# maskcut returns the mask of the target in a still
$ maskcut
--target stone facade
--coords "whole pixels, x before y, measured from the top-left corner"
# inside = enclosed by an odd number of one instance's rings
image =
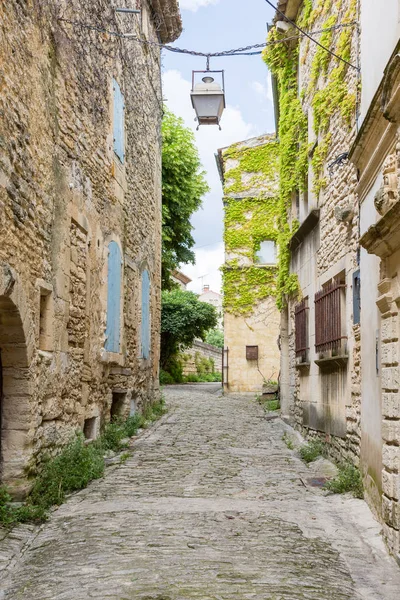
[[[292,214],[300,220],[300,226],[290,242],[292,272],[299,277],[300,299],[290,299],[282,317],[281,334],[282,356],[281,362],[282,402],[284,409],[302,432],[311,437],[318,436],[328,443],[331,454],[339,461],[350,460],[361,468],[366,498],[377,517],[383,522],[385,538],[391,551],[400,558],[399,492],[400,488],[399,332],[400,206],[399,200],[400,138],[400,72],[398,52],[400,5],[391,1],[383,18],[376,3],[370,0],[330,2],[287,0],[280,5],[289,18],[304,22],[305,14],[310,7],[315,31],[346,20],[351,14],[361,21],[361,28],[352,30],[346,59],[354,66],[361,65],[361,88],[356,68],[347,66],[342,82],[349,94],[354,93],[356,111],[350,115],[339,107],[330,112],[326,124],[329,143],[321,168],[325,181],[314,194],[311,183],[317,174],[310,168],[307,190],[293,200]],[[313,155],[324,140],[311,129],[320,107],[315,100],[339,64],[332,58],[316,67],[317,48],[302,38],[299,43],[298,77],[300,101],[309,121],[310,167],[314,166]],[[320,344],[320,325],[329,328],[329,315],[317,315],[321,294],[330,294],[332,282],[340,288],[339,298],[342,341],[332,346]],[[306,307],[307,349],[301,347],[301,309]],[[328,40],[333,50],[343,50],[338,31]],[[380,71],[386,57],[387,67]],[[371,44],[371,26],[375,40]],[[387,40],[395,40],[391,48]],[[338,310],[331,304],[329,311]],[[385,38],[384,45],[377,41]]]
[[[379,320],[379,327],[376,343],[377,365],[380,387],[377,400],[380,410],[381,444],[378,455],[382,475],[381,496],[381,514],[384,524],[384,534],[391,550],[400,557],[400,379],[399,374],[400,352],[399,338],[400,318],[399,310],[400,302],[400,205],[399,197],[400,183],[399,175],[400,163],[400,71],[398,61],[398,44],[387,66],[381,83],[375,96],[352,149],[351,158],[359,170],[360,176],[358,190],[361,212],[365,216],[362,223],[360,244],[365,257],[374,267],[374,275],[367,291],[375,305]]]
[[[294,195],[288,218],[301,224],[290,241],[291,261],[290,272],[297,275],[299,283],[299,296],[305,303],[306,332],[305,349],[296,342],[296,312],[299,308],[299,298],[290,298],[282,316],[281,341],[282,352],[281,371],[282,406],[284,413],[293,415],[298,428],[306,434],[320,436],[330,444],[333,454],[338,458],[346,457],[358,462],[360,433],[360,408],[359,327],[353,319],[353,275],[358,269],[357,241],[358,233],[358,209],[355,193],[357,181],[355,168],[345,160],[328,171],[328,166],[349,149],[354,138],[355,110],[351,116],[350,123],[346,121],[339,107],[330,114],[328,131],[315,130],[315,96],[328,84],[330,73],[339,65],[334,59],[316,75],[315,62],[318,58],[318,46],[301,37],[298,52],[298,92],[303,113],[308,116],[308,173],[306,186]],[[340,294],[341,339],[338,350],[332,351],[329,344],[322,348],[317,345],[317,311],[315,303],[316,294],[330,285],[341,285]],[[328,25],[344,22],[351,2],[344,1],[340,3],[313,2],[312,30],[326,29]],[[290,1],[283,6],[286,13],[301,22],[309,3]],[[357,93],[357,71],[348,67],[343,79],[349,93]],[[349,61],[356,64],[358,55],[357,33],[354,28],[350,42]],[[321,151],[322,163],[317,173],[313,156]],[[336,33],[331,41],[331,48],[335,48],[340,33]],[[290,28],[286,36],[293,35]],[[327,151],[322,149],[327,143]]]
[[[264,381],[278,379],[279,369],[279,312],[276,305],[276,250],[277,228],[276,224],[278,177],[278,144],[275,135],[265,135],[245,141],[219,151],[218,159],[220,172],[223,176],[225,216],[225,232],[224,299],[223,312],[225,353],[223,374],[224,392],[229,393],[261,393]]]
[[[203,302],[210,304],[215,307],[218,313],[218,320],[217,329],[223,332],[223,299],[222,295],[209,289],[209,286],[203,286],[203,290],[198,299]]]
[[[213,372],[218,373],[222,373],[222,349],[216,347],[212,345],[203,342],[199,340],[195,340],[193,346],[184,351],[184,359],[183,374],[185,375],[198,374],[198,368],[197,366],[201,359],[211,360],[214,365],[214,369]]]
[[[29,489],[28,475],[34,475],[44,449],[53,452],[79,429],[88,437],[95,437],[103,423],[109,420],[112,403],[118,398],[124,416],[158,394],[160,294],[161,172],[160,126],[162,110],[159,49],[92,29],[138,34],[149,40],[173,41],[182,29],[176,0],[141,1],[142,15],[117,17],[109,0],[91,0],[87,2],[36,0],[22,3],[12,0],[0,6],[2,33],[0,41],[0,221],[2,242],[0,253],[1,444],[1,479],[18,495]],[[142,271],[148,271],[150,278],[149,321],[151,338],[149,358],[144,358],[142,315]],[[117,85],[123,98],[121,142],[125,152],[120,157],[115,153]],[[110,307],[118,321],[113,325],[116,346],[107,351],[106,329],[110,328]],[[115,280],[111,283],[110,258],[112,242],[117,252]],[[131,0],[124,5],[136,8],[137,3]],[[116,280],[119,289],[110,289]]]

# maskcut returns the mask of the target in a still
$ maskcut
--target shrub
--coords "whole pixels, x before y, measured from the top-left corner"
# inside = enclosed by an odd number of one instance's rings
[[[175,383],[175,382],[171,374],[168,372],[161,369],[160,372],[160,378],[159,376],[160,385],[171,385]]]
[[[46,511],[43,507],[26,505],[18,506],[13,505],[11,497],[4,486],[0,486],[0,524],[6,527],[10,527],[17,523],[34,522],[41,522],[47,519]]]
[[[318,439],[314,439],[300,447],[299,452],[300,456],[304,462],[309,463],[314,462],[319,456],[324,456],[325,452],[325,448],[323,443]]]
[[[59,505],[64,501],[67,494],[84,488],[93,480],[103,476],[105,467],[104,454],[107,450],[120,451],[124,446],[122,439],[135,435],[140,427],[144,426],[147,421],[153,421],[166,412],[164,398],[157,402],[147,405],[142,414],[138,413],[130,417],[125,421],[117,419],[106,425],[100,437],[90,444],[86,444],[81,432],[53,458],[48,457],[44,460],[43,467],[35,482],[26,504],[19,506],[12,505],[10,496],[5,487],[0,487],[0,523],[8,527],[17,523],[41,521],[47,519],[47,509],[54,505]],[[122,462],[127,459],[130,453],[124,453],[121,457]]]
[[[333,479],[325,484],[325,488],[333,493],[339,494],[348,492],[352,493],[354,497],[363,499],[364,493],[361,473],[352,463],[345,463],[338,466],[338,475]]]
[[[90,481],[102,477],[104,472],[104,459],[98,445],[94,444],[85,445],[83,436],[79,435],[61,451],[59,455],[52,459],[47,459],[42,470],[38,476],[27,503],[49,509],[53,505],[60,505],[65,499],[66,494],[86,487]]]

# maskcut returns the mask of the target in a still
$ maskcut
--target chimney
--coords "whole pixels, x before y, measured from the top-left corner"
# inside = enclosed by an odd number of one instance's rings
[[[208,285],[204,285],[203,288],[203,293],[208,292],[210,290],[210,286]]]

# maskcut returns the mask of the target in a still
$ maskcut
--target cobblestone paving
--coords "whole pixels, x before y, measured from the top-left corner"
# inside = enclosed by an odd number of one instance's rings
[[[386,553],[376,524],[363,501],[334,496],[326,497],[321,491],[305,486],[303,481],[316,473],[304,465],[282,441],[282,435],[289,428],[279,419],[268,421],[260,406],[248,398],[220,398],[215,385],[168,388],[169,413],[135,442],[133,456],[123,465],[114,469],[102,480],[70,498],[43,527],[30,533],[27,542],[5,570],[0,598],[11,600],[80,600],[95,599],[136,600],[343,600],[348,599],[399,600],[400,568]]]

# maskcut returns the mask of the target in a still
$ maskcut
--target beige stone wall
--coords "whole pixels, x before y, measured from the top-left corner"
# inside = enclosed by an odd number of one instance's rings
[[[278,344],[280,320],[275,299],[270,297],[255,305],[253,314],[246,317],[233,315],[225,312],[224,321],[225,348],[227,348],[226,359],[224,375],[224,388],[226,392],[231,393],[248,392],[261,393],[264,380],[278,380],[279,374],[279,349]],[[258,346],[258,360],[246,360],[246,346]]]
[[[204,343],[199,340],[196,340],[191,348],[185,350],[183,354],[184,365],[183,370],[183,375],[197,374],[196,360],[203,358],[208,360],[212,359],[214,363],[214,373],[222,373],[222,349],[217,348],[209,344]]]
[[[339,459],[350,458],[358,463],[360,432],[360,391],[359,326],[353,326],[353,300],[352,277],[357,268],[358,226],[358,207],[356,195],[357,178],[355,167],[347,162],[329,172],[327,167],[341,154],[349,150],[355,136],[356,114],[352,115],[353,126],[348,127],[338,109],[331,119],[329,129],[331,140],[321,175],[326,178],[326,185],[317,196],[313,190],[315,175],[312,168],[310,153],[307,191],[300,192],[299,211],[293,202],[292,218],[298,218],[301,225],[313,211],[319,211],[319,217],[311,230],[306,231],[292,254],[291,272],[298,275],[302,297],[309,300],[308,322],[309,326],[308,342],[309,347],[306,365],[299,366],[295,351],[295,326],[294,311],[297,299],[290,300],[285,319],[287,325],[282,334],[282,343],[285,350],[282,366],[286,383],[281,402],[291,411],[298,428],[306,434],[320,436],[330,444],[334,456]],[[347,338],[342,353],[348,356],[347,365],[322,370],[314,361],[325,357],[315,351],[315,320],[314,297],[322,286],[341,273],[346,284],[342,314],[343,330]],[[299,93],[302,98],[303,110],[309,117],[309,147],[322,140],[316,137],[313,128],[312,94],[301,93],[309,88],[313,61],[318,47],[301,38],[299,60]],[[350,92],[357,93],[357,72],[349,67],[346,74],[346,84]],[[356,63],[359,50],[355,28],[350,61]],[[337,23],[342,22],[349,5],[347,1],[342,3],[336,18]],[[322,28],[330,14],[326,14],[312,25],[314,30]],[[316,91],[324,85],[324,77],[320,76],[315,85]],[[347,210],[351,216],[346,220],[341,219],[340,212]],[[329,69],[333,69],[336,64],[332,59]]]
[[[275,290],[276,264],[271,253],[268,257],[272,262],[264,264],[257,262],[257,253],[260,249],[260,242],[272,242],[276,244],[276,236],[279,190],[278,156],[279,150],[275,134],[268,134],[244,141],[219,151],[220,166],[224,176],[225,211],[229,210],[229,202],[237,203],[239,216],[245,209],[244,218],[238,217],[238,222],[230,222],[225,216],[225,236],[236,231],[240,240],[241,228],[245,229],[255,214],[258,220],[250,235],[245,235],[246,245],[241,249],[237,242],[225,251],[225,270],[234,272],[236,277],[224,279],[224,289],[223,320],[225,352],[223,380],[225,393],[261,393],[264,380],[278,380],[279,372],[280,352],[278,342],[280,317],[276,302]],[[261,163],[251,160],[252,153],[270,149],[274,148],[275,155],[270,157],[270,164],[264,164],[260,172],[251,172]],[[246,346],[258,346],[258,360],[247,360],[246,355]],[[256,295],[255,288],[262,284],[264,273],[270,274],[270,284],[265,286],[262,294]],[[241,306],[237,311],[229,304],[228,297],[240,298]],[[240,283],[242,274],[249,288],[244,291]],[[251,200],[251,208],[241,208],[240,203]],[[256,230],[257,224],[264,228],[263,234]],[[234,170],[241,166],[239,176]],[[249,161],[246,167],[246,157]]]
[[[0,222],[2,243],[0,249],[0,344],[3,376],[1,468],[3,481],[22,493],[26,486],[26,472],[34,473],[43,449],[53,452],[77,430],[83,430],[85,419],[97,417],[99,427],[109,420],[113,391],[126,392],[124,413],[129,414],[131,398],[138,407],[158,393],[160,298],[161,167],[160,128],[162,105],[159,50],[60,21],[59,17],[110,29],[140,33],[140,20],[136,17],[116,17],[108,0],[19,2],[12,0],[0,6],[1,35],[0,42]],[[107,299],[107,268],[108,246],[111,240],[118,242],[122,253],[121,353],[111,354],[104,351]],[[151,280],[151,359],[140,359],[140,284],[142,268],[149,269]],[[125,98],[125,161],[123,166],[113,152],[113,77],[119,82]],[[150,18],[146,26],[148,38],[157,40],[156,26]],[[166,42],[174,20],[171,14],[164,33]],[[175,0],[160,3],[176,10]],[[177,21],[171,31],[179,33],[181,23]]]

